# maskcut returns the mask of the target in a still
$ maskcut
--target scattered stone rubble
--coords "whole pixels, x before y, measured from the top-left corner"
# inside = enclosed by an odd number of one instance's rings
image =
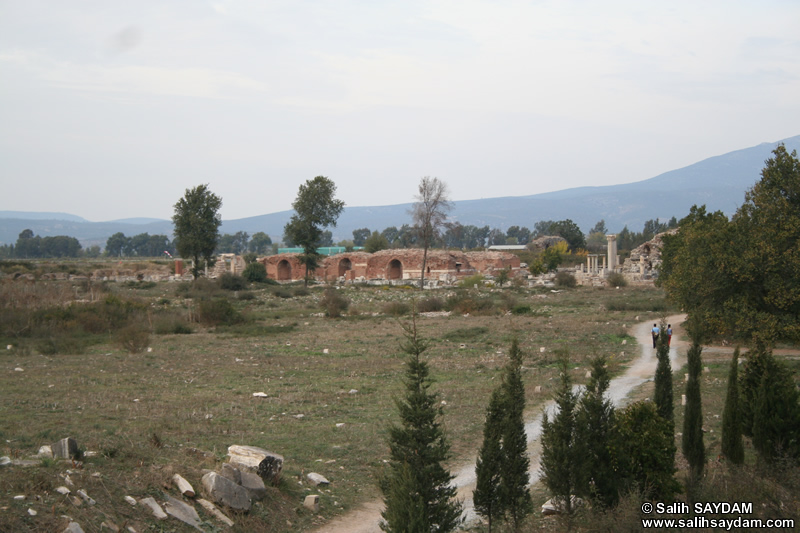
[[[191,483],[182,475],[175,473],[171,479],[177,491],[175,496],[164,492],[161,498],[150,496],[137,499],[127,494],[124,499],[130,506],[142,506],[157,520],[166,520],[171,517],[203,532],[203,522],[209,519],[233,528],[234,522],[223,512],[225,508],[240,512],[248,512],[254,502],[263,500],[267,495],[267,485],[274,485],[280,478],[285,460],[281,455],[253,446],[233,445],[228,448],[228,462],[223,463],[217,471],[206,471],[200,480],[203,497],[199,497]],[[44,458],[70,461],[78,470],[68,470],[62,476],[66,485],[56,488],[55,492],[77,506],[96,506],[101,514],[105,502],[95,500],[83,488],[79,488],[83,465],[80,460],[92,454],[81,451],[75,438],[67,437],[39,449],[36,460],[13,460],[8,457],[0,457],[0,467],[30,467],[39,465]],[[321,474],[310,473],[305,477],[309,486],[326,486],[331,483]],[[320,507],[320,495],[307,495],[302,505],[313,512],[318,512]],[[62,531],[66,533],[78,533],[84,531],[79,523],[66,516],[68,523]],[[122,530],[106,516],[102,528],[114,531]],[[28,506],[27,511],[30,517],[35,517],[39,512],[32,506]],[[199,504],[206,516],[202,519],[196,508],[195,502]],[[25,495],[16,495],[15,499],[23,501],[30,499]],[[129,533],[136,533],[136,529],[130,525],[126,527]],[[30,501],[43,501],[39,495]],[[91,477],[100,477],[100,473],[94,473]]]

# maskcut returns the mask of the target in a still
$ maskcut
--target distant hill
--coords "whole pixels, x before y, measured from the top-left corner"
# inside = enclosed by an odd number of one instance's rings
[[[641,231],[646,220],[658,218],[665,221],[674,216],[680,219],[688,213],[691,206],[705,204],[710,211],[720,210],[730,215],[744,202],[744,193],[758,181],[765,162],[779,142],[763,144],[706,159],[695,164],[635,183],[596,187],[583,187],[527,196],[503,197],[455,202],[450,218],[465,225],[490,226],[505,230],[513,224],[532,228],[537,221],[571,219],[587,232],[602,218],[611,232],[619,232],[626,226],[633,231]],[[89,222],[78,216],[61,213],[35,213],[0,211],[0,243],[14,243],[21,231],[28,228],[40,235],[66,235],[76,237],[84,247],[96,244],[104,246],[108,237],[118,231],[130,236],[141,233],[172,235],[172,223],[168,220],[134,218],[107,222]],[[410,223],[409,210],[412,203],[387,206],[347,207],[332,230],[336,241],[352,238],[352,230],[365,227],[376,230]],[[284,226],[291,216],[292,210],[258,216],[224,221],[220,230],[224,233],[243,231],[252,234],[261,231],[268,233],[276,242],[281,239]],[[800,150],[800,135],[782,140],[788,150]]]

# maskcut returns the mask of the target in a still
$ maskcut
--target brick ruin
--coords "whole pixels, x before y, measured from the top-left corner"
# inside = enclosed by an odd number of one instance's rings
[[[420,278],[422,270],[423,249],[396,249],[379,251],[373,254],[362,252],[343,253],[323,258],[320,265],[314,273],[314,278],[321,281],[358,282],[366,282],[376,280],[388,282],[403,282]],[[492,276],[509,267],[513,276],[521,271],[519,257],[505,252],[469,252],[434,250],[429,249],[425,269],[425,278],[432,284],[448,284],[471,275],[478,274]],[[288,253],[261,258],[257,260],[264,264],[269,278],[279,281],[293,281],[302,280],[305,274],[305,266],[300,263],[299,254]]]

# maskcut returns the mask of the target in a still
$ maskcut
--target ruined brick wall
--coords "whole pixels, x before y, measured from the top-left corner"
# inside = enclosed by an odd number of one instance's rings
[[[465,254],[475,271],[485,274],[493,275],[506,268],[515,269],[519,269],[521,263],[518,256],[509,253],[492,251],[493,252],[468,252]]]
[[[356,252],[337,254],[323,259],[315,274],[315,278],[321,281],[334,281],[344,278],[347,282],[359,279],[407,280],[421,278],[423,255],[423,249],[395,249],[381,251],[371,254],[364,252]],[[429,250],[426,263],[425,274],[426,279],[449,282],[477,273],[482,273],[491,275],[504,268],[520,269],[520,261],[517,256],[504,252],[474,252],[464,253],[459,251]],[[257,259],[266,266],[268,277],[279,281],[303,280],[305,268],[299,261],[299,254],[279,254]]]
[[[321,267],[316,270],[317,278],[321,277],[328,281],[334,281],[343,278],[347,281],[353,281],[358,278],[365,278],[367,273],[368,263],[373,254],[362,252],[348,252],[327,257],[323,261]]]
[[[259,258],[258,261],[265,265],[267,272],[267,277],[279,281],[290,281],[303,280],[305,273],[305,266],[299,262],[299,254],[293,253],[286,253]]]

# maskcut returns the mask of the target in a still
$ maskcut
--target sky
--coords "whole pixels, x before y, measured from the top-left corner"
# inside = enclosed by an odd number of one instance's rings
[[[185,190],[204,183],[224,201],[221,212],[224,221],[289,210],[301,184],[321,174],[337,183],[337,196],[351,207],[412,203],[422,176],[435,176],[447,183],[453,200],[529,195],[575,187],[636,182],[724,153],[800,134],[800,1],[647,1],[379,0],[135,0],[0,0],[0,210],[67,212],[96,222],[136,217],[168,218]]]

